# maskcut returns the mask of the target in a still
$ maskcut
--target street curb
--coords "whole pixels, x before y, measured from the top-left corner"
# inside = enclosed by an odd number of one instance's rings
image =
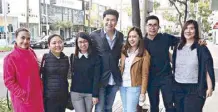
[[[0,52],[8,52],[12,50],[6,51],[4,51],[0,50]]]

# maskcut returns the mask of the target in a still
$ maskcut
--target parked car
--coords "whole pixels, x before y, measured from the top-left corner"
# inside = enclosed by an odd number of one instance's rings
[[[43,36],[45,37],[41,37],[41,39],[34,39],[30,41],[30,44],[32,48],[39,48],[44,49],[48,47],[47,43],[48,45],[48,36]]]
[[[71,38],[66,38],[64,42],[64,46],[69,47],[74,47],[75,45],[75,38],[69,37]]]

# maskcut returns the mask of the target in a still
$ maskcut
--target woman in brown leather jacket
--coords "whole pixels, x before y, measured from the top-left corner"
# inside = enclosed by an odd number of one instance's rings
[[[144,48],[143,40],[141,30],[138,28],[134,27],[133,26],[128,33],[128,35],[126,43],[123,48],[121,55],[120,68],[123,81],[121,87],[120,86],[120,91],[122,102],[123,108],[123,112],[136,112],[136,108],[140,98],[140,100],[145,100],[145,95],[144,95],[147,89],[150,60],[150,56],[148,52]]]

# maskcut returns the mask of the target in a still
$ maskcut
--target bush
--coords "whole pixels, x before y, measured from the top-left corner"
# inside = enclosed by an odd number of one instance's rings
[[[14,48],[5,46],[0,46],[0,51],[10,51]]]
[[[6,98],[1,98],[0,101],[0,112],[13,112],[13,111],[8,109],[7,100]],[[9,104],[10,106],[11,108],[11,103]]]

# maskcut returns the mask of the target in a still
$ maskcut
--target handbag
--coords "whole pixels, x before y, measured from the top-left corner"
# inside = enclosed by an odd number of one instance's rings
[[[71,99],[70,91],[68,94],[68,96],[66,108],[70,110],[73,110],[74,109]]]
[[[66,108],[70,110],[73,110],[74,109],[71,99],[70,91],[68,94],[68,96]],[[74,56],[75,55],[71,54],[70,59],[70,63],[71,67],[70,71],[73,72]],[[71,76],[71,78],[72,78],[72,77]]]

